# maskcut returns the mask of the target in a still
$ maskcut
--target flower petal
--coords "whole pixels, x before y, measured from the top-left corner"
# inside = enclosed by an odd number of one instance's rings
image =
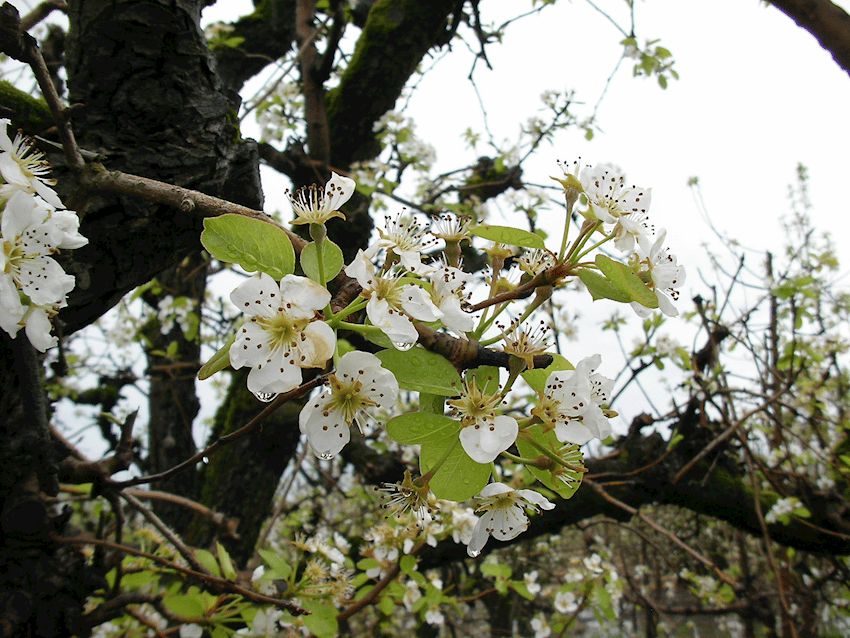
[[[250,316],[260,316],[270,318],[276,315],[281,302],[280,287],[271,276],[265,273],[259,273],[245,280],[231,292],[230,299],[241,311]]]

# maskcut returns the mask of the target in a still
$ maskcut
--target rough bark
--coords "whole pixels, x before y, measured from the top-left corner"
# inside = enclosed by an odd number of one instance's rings
[[[82,147],[101,153],[105,167],[162,180],[259,209],[262,205],[255,144],[241,140],[235,118],[237,103],[216,75],[213,60],[198,25],[198,5],[190,2],[131,1],[115,2],[84,0],[71,5],[67,60],[70,100],[83,106],[75,110],[73,123]],[[126,198],[96,197],[84,202],[63,192],[70,205],[84,212],[82,231],[90,240],[89,245],[73,253],[73,263],[64,262],[79,282],[61,316],[69,333],[95,320],[133,288],[150,280],[154,275],[178,263],[193,250],[199,249],[200,217]]]
[[[300,437],[298,414],[304,403],[289,402],[267,419],[260,430],[231,444],[222,454],[213,456],[203,469],[200,477],[203,484],[201,502],[230,517],[239,519],[238,537],[216,537],[216,530],[205,517],[196,516],[186,534],[189,544],[205,547],[218,540],[226,546],[231,556],[238,564],[243,565],[251,558],[264,521],[270,514],[274,495],[280,477],[292,459]],[[235,373],[226,398],[216,415],[212,439],[231,433],[249,422],[264,407],[246,387],[247,371],[241,370]]]
[[[329,92],[327,98],[328,125],[332,142],[331,161],[333,165],[346,166],[357,160],[369,159],[377,154],[373,125],[384,113],[393,108],[400,93],[422,59],[436,45],[444,44],[448,33],[448,18],[458,3],[454,0],[436,0],[429,2],[414,0],[381,0],[373,5],[352,57],[336,88]]]

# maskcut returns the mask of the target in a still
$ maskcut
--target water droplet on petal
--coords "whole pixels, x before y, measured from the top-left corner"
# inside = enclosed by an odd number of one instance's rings
[[[411,349],[415,344],[415,342],[408,343],[406,342],[393,342],[392,344],[397,350],[402,351],[406,351]]]
[[[275,399],[278,395],[278,393],[255,392],[254,394],[259,401],[268,403]]]
[[[332,460],[336,456],[332,453],[328,452],[324,452],[324,453],[319,454],[319,458],[325,460]]]

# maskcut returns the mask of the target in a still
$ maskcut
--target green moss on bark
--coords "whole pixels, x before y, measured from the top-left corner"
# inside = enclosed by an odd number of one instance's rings
[[[0,105],[14,112],[13,125],[22,129],[26,133],[30,135],[38,134],[51,126],[53,122],[48,106],[43,99],[37,99],[27,93],[15,88],[12,84],[6,81],[0,81]]]

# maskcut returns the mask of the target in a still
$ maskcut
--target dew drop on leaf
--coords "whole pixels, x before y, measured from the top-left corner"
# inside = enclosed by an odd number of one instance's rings
[[[393,342],[393,345],[397,350],[402,351],[407,351],[411,349],[415,344],[416,343],[401,343]]]

